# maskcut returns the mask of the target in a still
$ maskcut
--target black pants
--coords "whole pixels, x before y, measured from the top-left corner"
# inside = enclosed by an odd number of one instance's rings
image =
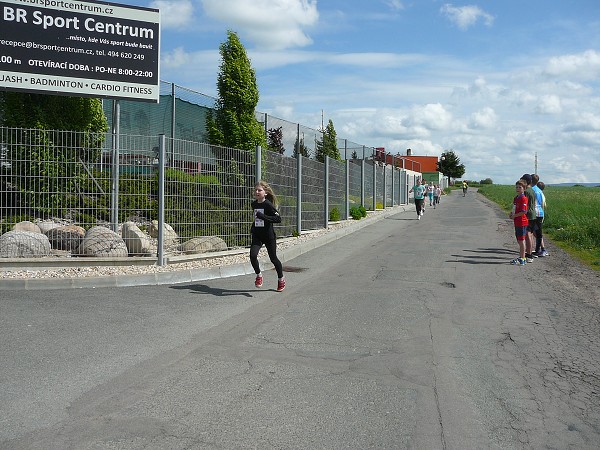
[[[416,199],[416,198],[414,199],[417,215],[421,215],[420,214],[423,208],[424,200],[425,199]]]
[[[537,217],[534,223],[533,229],[533,233],[536,239],[536,244],[535,249],[536,253],[540,252],[541,250],[542,240],[543,236],[542,229],[543,218],[541,217]]]
[[[278,278],[283,278],[283,271],[282,264],[278,258],[276,254],[276,240],[271,240],[263,242],[257,237],[253,236],[251,245],[250,250],[250,260],[253,268],[256,274],[261,273],[258,259],[258,255],[262,245],[265,245],[270,259],[274,266],[278,276]]]

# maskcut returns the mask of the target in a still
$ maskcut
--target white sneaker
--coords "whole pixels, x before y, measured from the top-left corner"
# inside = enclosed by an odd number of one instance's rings
[[[421,218],[420,214],[417,218],[418,218],[419,221]]]

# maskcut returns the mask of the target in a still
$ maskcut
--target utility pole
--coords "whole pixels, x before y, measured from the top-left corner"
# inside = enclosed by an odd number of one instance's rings
[[[538,155],[536,151],[535,153],[535,157],[534,170],[534,174],[537,174],[538,172]]]

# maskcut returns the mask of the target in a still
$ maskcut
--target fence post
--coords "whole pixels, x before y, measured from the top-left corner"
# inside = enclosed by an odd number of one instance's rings
[[[387,206],[387,164],[384,159],[383,166],[383,209],[385,210]],[[384,152],[384,158],[386,157]]]
[[[346,159],[345,164],[346,169],[345,176],[345,219],[347,220],[349,216],[350,200],[350,161]]]
[[[255,182],[259,182],[262,178],[262,151],[261,146],[256,146],[256,152],[255,173]]]
[[[391,186],[392,190],[391,195],[391,207],[393,207],[395,203],[395,187],[394,183],[395,165],[395,156],[392,156],[392,160],[391,179]]]
[[[373,158],[373,206],[372,210],[376,212],[376,201],[377,195],[376,197],[377,191],[377,166],[374,156]]]
[[[330,165],[329,161],[329,157],[325,154],[324,169],[325,186],[324,189],[324,228],[327,229],[329,220],[329,169]]]
[[[302,231],[302,162],[303,156],[298,152],[297,159],[297,200],[296,198],[297,204],[296,210],[297,218],[297,232],[299,236]]]
[[[159,163],[158,208],[158,232],[157,255],[157,263],[160,267],[165,265],[164,254],[164,236],[165,214],[165,134],[159,134]]]
[[[361,205],[359,205],[364,207],[365,203],[365,162],[364,157],[361,161]],[[363,150],[363,155],[364,155],[364,151]]]
[[[267,141],[268,143],[268,114],[266,113],[264,113],[264,134]]]
[[[171,82],[171,91],[172,107],[171,114],[172,112],[171,123],[171,138],[175,140],[175,135],[176,113],[176,96],[175,98],[176,93],[175,84]]]
[[[171,124],[170,159],[173,165],[175,161],[175,150],[174,146],[175,142],[176,118],[176,87],[175,83],[171,83],[172,113]],[[166,148],[165,151],[166,153]]]
[[[119,164],[120,156],[119,152],[120,130],[120,103],[118,99],[113,100],[112,123],[112,180],[111,203],[111,225],[112,231],[117,232],[118,228],[119,195],[119,175],[120,169]]]

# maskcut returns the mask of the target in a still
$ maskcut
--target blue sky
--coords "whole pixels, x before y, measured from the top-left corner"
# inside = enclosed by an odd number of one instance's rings
[[[260,96],[258,111],[318,129],[322,116],[333,121],[338,137],[371,147],[385,147],[388,152],[404,154],[409,147],[416,155],[440,155],[444,150],[453,149],[467,169],[464,178],[475,180],[490,178],[496,183],[511,184],[523,174],[533,172],[537,152],[539,177],[547,183],[576,182],[600,182],[600,2],[596,0],[498,0],[455,2],[426,0],[132,0],[121,4],[152,7],[161,10],[161,79],[216,97],[216,80],[220,60],[218,49],[229,29],[238,33],[256,71]]]

